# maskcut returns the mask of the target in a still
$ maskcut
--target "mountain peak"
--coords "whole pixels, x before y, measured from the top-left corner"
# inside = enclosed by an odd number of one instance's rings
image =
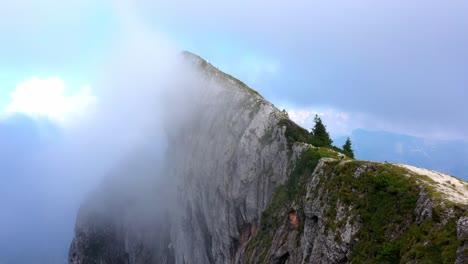
[[[223,82],[229,86],[233,86],[246,92],[254,96],[259,98],[264,99],[257,91],[253,89],[248,86],[243,82],[229,74],[222,71],[217,67],[213,65],[206,60],[201,57],[200,56],[188,51],[182,51],[182,55],[186,61],[193,64],[205,74],[210,77],[215,78],[218,80]],[[229,85],[230,82],[233,85]]]
[[[328,148],[309,145],[309,132],[292,121],[283,113],[242,82],[218,69],[200,57],[190,52],[184,52],[183,56],[201,70],[200,78],[206,82],[199,95],[191,99],[195,101],[193,109],[184,113],[183,127],[176,126],[169,131],[174,139],[169,145],[164,170],[156,171],[153,160],[142,154],[136,161],[128,162],[83,204],[78,215],[74,239],[70,249],[69,264],[99,263],[187,263],[264,263],[288,264],[309,263],[468,263],[468,202],[466,198],[466,183],[447,175],[405,165],[354,160]]]

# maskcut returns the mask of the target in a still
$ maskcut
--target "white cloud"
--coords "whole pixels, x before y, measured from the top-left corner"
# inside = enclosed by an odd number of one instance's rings
[[[353,114],[340,111],[336,109],[330,108],[324,108],[326,109],[318,108],[290,108],[286,107],[289,116],[293,121],[307,129],[311,129],[315,125],[314,119],[316,114],[320,117],[326,126],[332,137],[347,135],[351,133],[352,129],[356,128],[355,117],[353,119]]]
[[[345,111],[331,107],[322,107],[318,106],[300,107],[291,106],[287,105],[279,108],[282,109],[286,109],[291,119],[298,124],[303,127],[310,130],[315,125],[314,118],[318,114],[326,126],[327,130],[333,138],[351,135],[352,131],[356,129],[363,129],[375,131],[387,131],[393,133],[401,133],[406,130],[405,134],[428,139],[452,139],[455,137],[448,137],[442,133],[437,134],[430,131],[427,133],[419,133],[416,131],[408,131],[408,129],[403,126],[382,119],[377,116],[368,113],[356,112],[351,112]],[[395,146],[395,152],[399,153],[403,150],[398,146]]]
[[[14,91],[10,93],[11,100],[3,109],[7,114],[16,113],[20,113],[35,117],[46,117],[57,122],[62,123],[83,113],[86,108],[97,99],[91,94],[91,90],[89,86],[84,86],[74,93],[67,95],[65,92],[67,86],[63,80],[58,78],[41,79],[34,77],[24,82],[19,83]]]

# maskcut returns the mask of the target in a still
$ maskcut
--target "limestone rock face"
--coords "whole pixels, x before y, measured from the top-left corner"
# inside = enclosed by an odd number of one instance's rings
[[[411,174],[411,171],[400,170],[397,165],[380,163],[321,158],[312,172],[306,172],[297,186],[287,184],[286,192],[282,188],[273,196],[271,204],[265,211],[268,218],[263,218],[255,233],[236,259],[235,263],[359,263],[366,261],[373,263],[420,263],[426,261],[453,263],[466,263],[468,258],[468,221],[466,216],[468,208],[466,204],[452,204],[447,197],[441,198],[441,193],[432,192],[435,183],[421,175]],[[292,194],[292,195],[285,199],[284,195]],[[298,217],[291,218],[291,213]],[[291,177],[298,176],[293,173]],[[399,186],[404,187],[398,191]]]
[[[120,164],[82,205],[77,218],[74,237],[69,254],[69,264],[212,263],[275,263],[279,264],[314,263],[360,263],[364,260],[379,263],[419,263],[429,259],[442,263],[466,263],[468,258],[468,230],[467,207],[459,193],[450,197],[450,187],[430,179],[431,175],[421,175],[426,171],[400,165],[352,160],[331,149],[318,148],[300,141],[307,141],[308,132],[290,121],[286,115],[240,81],[218,70],[196,55],[186,53],[186,57],[199,71],[202,87],[186,101],[188,105],[176,120],[167,120],[168,149],[163,162],[144,151],[139,152]],[[462,190],[466,183],[454,178],[457,182],[456,190]]]
[[[457,258],[455,263],[458,264],[464,263],[468,263],[468,252],[467,254],[468,248],[468,216],[463,216],[458,220],[457,225],[457,235],[458,239],[462,242],[460,246],[457,251]]]
[[[183,114],[183,130],[177,126],[168,128],[169,143],[165,173],[170,176],[164,183],[164,190],[142,195],[139,190],[112,190],[126,185],[115,184],[116,179],[125,178],[124,167],[115,175],[110,175],[98,190],[81,207],[69,256],[69,263],[228,263],[239,244],[240,234],[249,226],[256,225],[277,186],[285,183],[293,163],[303,150],[299,147],[294,148],[288,144],[284,128],[276,124],[285,116],[269,102],[239,81],[219,71],[200,58],[192,54],[185,54],[200,69],[204,87],[198,91],[197,98],[190,102],[190,111]],[[138,202],[146,203],[148,197],[158,203],[155,216],[144,216],[143,220],[151,223],[138,223]],[[149,165],[133,163],[126,166],[134,168]],[[135,170],[126,169],[135,177]],[[167,200],[167,204],[161,204],[160,200]]]
[[[284,183],[298,154],[289,147],[283,128],[276,125],[284,115],[272,105],[260,97],[238,87],[228,79],[223,85],[223,89],[215,90],[213,94],[205,94],[201,101],[206,103],[188,125],[189,137],[185,136],[186,132],[171,134],[176,137],[170,142],[169,159],[173,164],[169,166],[178,190],[175,199],[175,204],[170,213],[174,221],[171,233],[172,244],[176,250],[175,259],[176,263],[228,263],[236,246],[236,241],[244,228],[257,222],[262,212],[266,207],[276,187]]]

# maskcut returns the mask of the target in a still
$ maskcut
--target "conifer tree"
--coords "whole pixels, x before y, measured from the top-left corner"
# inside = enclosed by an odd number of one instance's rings
[[[344,154],[348,156],[349,157],[354,158],[354,153],[353,151],[351,142],[349,137],[348,137],[345,143],[342,148],[343,148],[343,150]]]
[[[311,132],[312,140],[312,144],[317,147],[330,147],[333,141],[331,139],[328,132],[327,133],[326,128],[321,119],[317,114],[314,119],[315,123],[315,125]]]

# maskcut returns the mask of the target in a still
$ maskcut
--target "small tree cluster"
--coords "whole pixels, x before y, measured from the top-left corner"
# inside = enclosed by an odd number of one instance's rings
[[[354,158],[354,154],[350,138],[348,137],[345,144],[343,145],[342,149],[332,146],[333,141],[331,139],[329,134],[326,129],[326,127],[323,123],[320,117],[317,114],[314,119],[315,124],[310,133],[311,137],[311,144],[317,147],[325,147],[334,149],[341,152],[349,157]]]

